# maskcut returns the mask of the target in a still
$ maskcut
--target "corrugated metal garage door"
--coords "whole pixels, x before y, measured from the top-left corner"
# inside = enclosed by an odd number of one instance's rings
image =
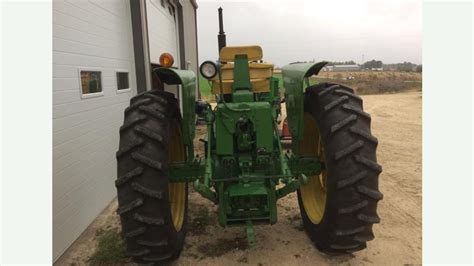
[[[151,63],[159,64],[159,57],[162,53],[167,52],[172,54],[175,60],[175,66],[179,66],[178,31],[178,18],[176,6],[167,0],[147,0],[146,4],[147,14],[148,32],[150,55],[150,59]]]
[[[116,176],[116,164],[115,155],[118,145],[118,132],[123,119],[123,111],[128,105],[129,100],[136,92],[135,71],[129,0],[116,0],[112,1],[94,0],[85,1],[55,0],[53,4],[53,228],[53,258],[57,259],[116,195],[114,184]]]
[[[150,62],[154,64],[159,64],[159,58],[162,53],[166,52],[171,54],[174,58],[174,67],[179,67],[180,61],[179,53],[178,18],[178,11],[176,5],[168,0],[146,0],[148,34],[150,55]],[[164,90],[175,94],[175,97],[179,98],[179,88],[175,85],[165,85]],[[180,105],[182,108],[182,103],[180,100]]]

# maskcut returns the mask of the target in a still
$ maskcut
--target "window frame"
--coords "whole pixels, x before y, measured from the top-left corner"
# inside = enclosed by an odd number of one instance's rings
[[[130,71],[127,69],[115,69],[114,73],[115,73],[114,77],[115,79],[115,84],[116,92],[117,94],[124,93],[128,93],[132,91],[131,87],[130,76]],[[120,73],[127,73],[128,77],[128,88],[120,90],[119,91],[118,84],[118,79],[117,74]]]
[[[85,99],[99,97],[104,96],[104,92],[103,73],[104,73],[102,68],[88,67],[86,68],[78,68],[79,84],[79,90],[81,98],[81,99]],[[82,84],[82,77],[81,72],[83,71],[96,72],[100,72],[100,77],[101,87],[102,91],[93,93],[89,93],[85,94],[83,93]]]

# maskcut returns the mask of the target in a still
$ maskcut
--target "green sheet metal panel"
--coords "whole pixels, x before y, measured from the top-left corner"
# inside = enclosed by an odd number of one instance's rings
[[[303,115],[304,113],[304,82],[305,78],[308,78],[313,75],[317,75],[322,68],[328,62],[321,62],[317,63],[294,63],[286,65],[282,68],[283,81],[284,85],[287,114],[289,127],[294,143],[298,143],[298,141],[302,139],[304,127]],[[293,149],[297,150],[296,145]]]
[[[169,68],[156,68],[152,71],[154,71],[164,83],[171,85],[182,85],[182,95],[183,97],[182,102],[183,104],[182,117],[183,141],[188,147],[192,147],[194,137],[195,133],[195,121],[196,117],[195,110],[195,105],[196,97],[195,93],[196,81],[196,77],[193,71],[188,70],[184,70]]]
[[[273,122],[271,105],[267,102],[250,102],[248,103],[236,103],[218,104],[218,108],[216,116],[216,133],[218,137],[217,140],[217,155],[233,155],[234,149],[234,136],[236,124],[240,117],[245,117],[251,121],[256,135],[256,145],[257,149],[262,149],[268,152],[273,152],[273,140],[271,136],[273,131],[272,120]],[[248,111],[236,112],[232,110],[240,110],[244,109]]]

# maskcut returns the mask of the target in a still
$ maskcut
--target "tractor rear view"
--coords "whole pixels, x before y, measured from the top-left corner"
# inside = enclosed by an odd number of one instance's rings
[[[203,62],[200,73],[210,81],[217,102],[213,109],[209,103],[195,100],[196,75],[191,71],[170,68],[166,54],[161,66],[152,70],[162,83],[181,86],[180,100],[172,94],[159,89],[151,90],[133,97],[125,113],[124,123],[120,130],[120,145],[117,153],[118,175],[116,182],[123,236],[125,240],[128,254],[136,263],[163,263],[177,258],[182,250],[188,223],[188,183],[193,183],[194,190],[218,206],[218,221],[221,226],[244,226],[250,247],[255,243],[253,224],[273,224],[277,222],[277,201],[290,193],[296,192],[305,231],[320,251],[330,254],[350,253],[366,248],[366,242],[374,238],[372,226],[380,220],[376,213],[377,202],[383,198],[378,189],[378,176],[382,170],[376,159],[377,140],[370,132],[370,115],[363,111],[362,99],[351,89],[342,85],[325,83],[309,86],[309,78],[319,72],[326,63],[296,63],[283,66],[284,100],[280,95],[278,79],[273,76],[273,65],[263,62],[263,52],[259,46],[226,46],[220,8],[219,60]],[[193,142],[197,117],[206,123],[207,135],[204,142],[205,158],[198,158],[194,152]],[[286,104],[286,119],[291,137],[291,147],[284,151],[280,134],[281,103]]]

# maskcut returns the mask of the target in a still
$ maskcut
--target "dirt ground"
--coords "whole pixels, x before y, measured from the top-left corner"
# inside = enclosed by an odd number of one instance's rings
[[[353,255],[330,257],[318,252],[304,232],[295,194],[291,194],[278,202],[278,223],[274,225],[259,225],[254,227],[257,243],[254,248],[247,248],[245,231],[243,227],[221,228],[217,223],[216,207],[193,191],[189,199],[189,228],[184,249],[179,260],[172,265],[234,265],[238,264],[261,265],[363,265],[367,264],[384,265],[421,264],[422,260],[422,133],[421,92],[410,92],[406,93],[363,96],[365,110],[372,115],[372,132],[379,139],[378,160],[383,167],[383,171],[380,177],[380,189],[385,198],[379,202],[378,214],[381,218],[381,223],[374,226],[375,240],[368,243],[368,248]],[[88,259],[95,251],[95,232],[100,229],[119,228],[120,224],[115,212],[117,205],[115,199],[54,265],[87,264]],[[198,134],[203,134],[205,129],[199,127]]]

